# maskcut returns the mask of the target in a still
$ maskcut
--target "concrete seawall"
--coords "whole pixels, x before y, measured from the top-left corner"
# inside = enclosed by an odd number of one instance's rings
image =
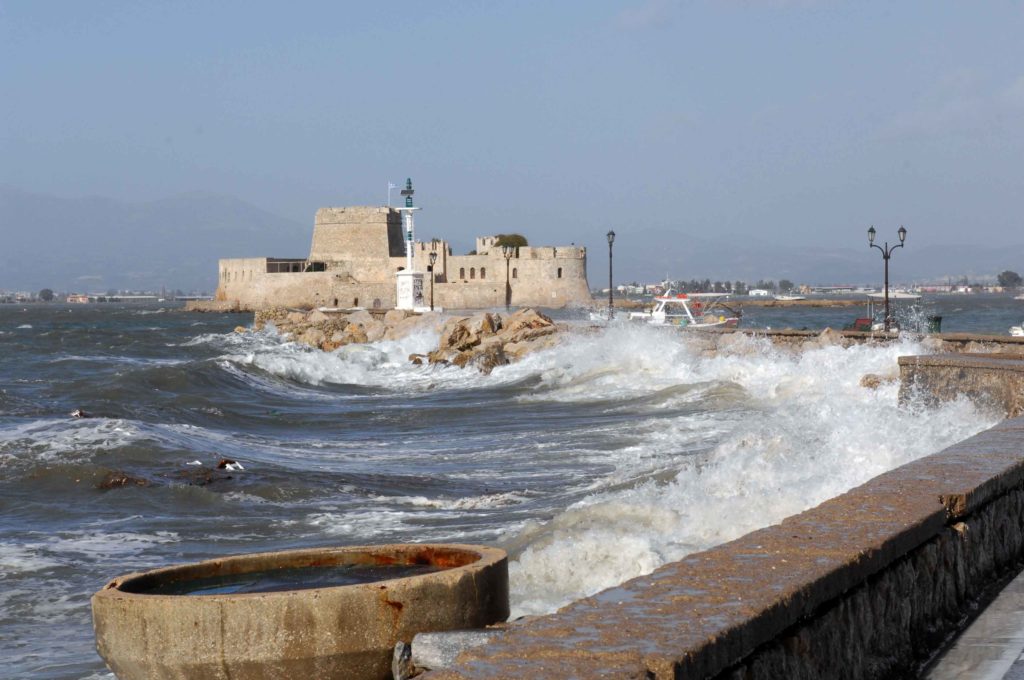
[[[628,678],[888,678],[914,674],[961,625],[974,604],[1015,571],[1024,556],[1024,418],[1009,421],[933,455],[886,473],[847,493],[775,525],[689,557],[565,607],[557,613],[511,626],[505,635],[486,647],[465,652],[453,668],[423,676],[432,680],[505,677]]]
[[[901,379],[901,399],[907,399],[913,391],[922,391],[930,398],[936,400],[948,400],[963,396],[992,405],[1003,410],[1009,418],[1024,414],[1024,354],[997,353],[981,354],[946,354],[899,357]]]

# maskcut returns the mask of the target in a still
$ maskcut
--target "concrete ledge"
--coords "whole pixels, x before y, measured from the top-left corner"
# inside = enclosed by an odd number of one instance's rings
[[[1002,408],[1010,418],[1024,413],[1024,355],[1005,352],[986,354],[944,354],[921,356],[907,356],[899,358],[901,381],[901,399],[906,399],[914,391],[923,392],[926,398],[934,400],[951,400],[961,395]]]
[[[617,678],[804,677],[882,678],[915,670],[961,622],[972,603],[1024,557],[1024,418],[1000,425],[945,450],[882,475],[849,492],[775,525],[662,567],[656,571],[567,606],[555,614],[510,626],[505,635],[486,647],[465,652],[451,669],[425,675],[431,679],[517,677]]]

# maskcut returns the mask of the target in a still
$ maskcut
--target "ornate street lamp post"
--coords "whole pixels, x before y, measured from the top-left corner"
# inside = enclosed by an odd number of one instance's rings
[[[874,243],[876,232],[872,224],[868,231],[869,246],[880,250],[882,254],[884,262],[884,329],[886,332],[890,331],[891,320],[889,302],[889,260],[893,251],[904,246],[907,231],[902,225],[897,231],[900,243],[891,247],[885,242],[884,247],[878,245]]]
[[[613,316],[613,294],[612,257],[612,249],[615,236],[615,232],[611,230],[607,233],[607,237],[609,248],[609,302],[608,319],[611,320]]]
[[[428,273],[430,277],[430,310],[434,312],[434,265],[438,256],[436,251],[432,250],[429,254],[429,263],[427,267]]]
[[[515,247],[511,245],[502,245],[502,253],[506,261],[506,275],[505,300],[506,312],[510,311],[511,297],[511,288],[509,274],[510,260],[513,256],[515,251]]]

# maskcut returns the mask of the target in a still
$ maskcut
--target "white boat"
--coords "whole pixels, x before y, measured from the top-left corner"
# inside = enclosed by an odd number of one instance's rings
[[[1024,324],[1019,325],[1011,327],[1009,330],[1011,336],[1018,337],[1024,337]]]
[[[798,295],[781,294],[779,295],[775,295],[774,299],[778,301],[799,301],[808,299],[804,296]]]
[[[643,322],[657,326],[666,326],[697,330],[713,328],[736,327],[739,322],[739,315],[723,305],[722,301],[729,298],[729,294],[713,293],[673,294],[670,289],[665,295],[655,297],[655,306],[651,312],[630,312],[629,320]],[[721,313],[728,310],[729,316]]]
[[[909,291],[890,290],[888,296],[890,300],[921,300],[921,295],[920,294],[908,292]],[[869,293],[868,297],[876,299],[885,299],[885,292],[878,292],[876,293]]]
[[[1024,300],[1024,294],[1021,294],[1014,297],[1015,300]]]

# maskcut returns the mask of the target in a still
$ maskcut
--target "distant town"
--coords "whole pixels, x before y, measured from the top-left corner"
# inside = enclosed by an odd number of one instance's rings
[[[623,297],[644,297],[664,294],[670,290],[675,293],[716,293],[755,297],[779,294],[824,295],[860,294],[879,292],[881,288],[861,285],[819,285],[797,284],[787,279],[771,280],[759,280],[753,283],[741,281],[690,280],[667,280],[656,283],[633,283],[617,285],[614,292]],[[1012,293],[1024,286],[1024,279],[1016,272],[1008,270],[996,275],[991,282],[971,282],[965,277],[940,283],[891,284],[889,289],[920,293],[947,294]],[[609,288],[594,289],[595,294],[608,295]]]
[[[47,287],[39,291],[8,291],[0,289],[0,304],[29,303],[71,303],[75,304],[100,303],[151,302],[202,300],[213,299],[209,292],[186,292],[179,289],[171,291],[165,290],[157,291],[109,290],[103,293],[57,292]]]
[[[795,294],[806,295],[835,295],[878,293],[880,288],[861,285],[818,285],[798,284],[784,278],[777,280],[758,280],[754,282],[710,280],[667,280],[655,283],[643,283],[633,282],[616,286],[615,293],[621,297],[638,298],[662,295],[669,291],[676,293],[717,293],[753,297]],[[133,290],[111,290],[101,293],[61,292],[46,288],[39,291],[9,291],[0,289],[0,304],[54,302],[75,304],[185,301],[213,299],[208,291],[161,290],[157,291]],[[907,284],[892,284],[889,289],[919,293],[944,294],[997,294],[1018,292],[1024,285],[1024,279],[1016,272],[1008,270],[996,275],[991,282],[970,282],[966,277],[941,283]],[[609,288],[592,289],[593,295],[608,295]]]

